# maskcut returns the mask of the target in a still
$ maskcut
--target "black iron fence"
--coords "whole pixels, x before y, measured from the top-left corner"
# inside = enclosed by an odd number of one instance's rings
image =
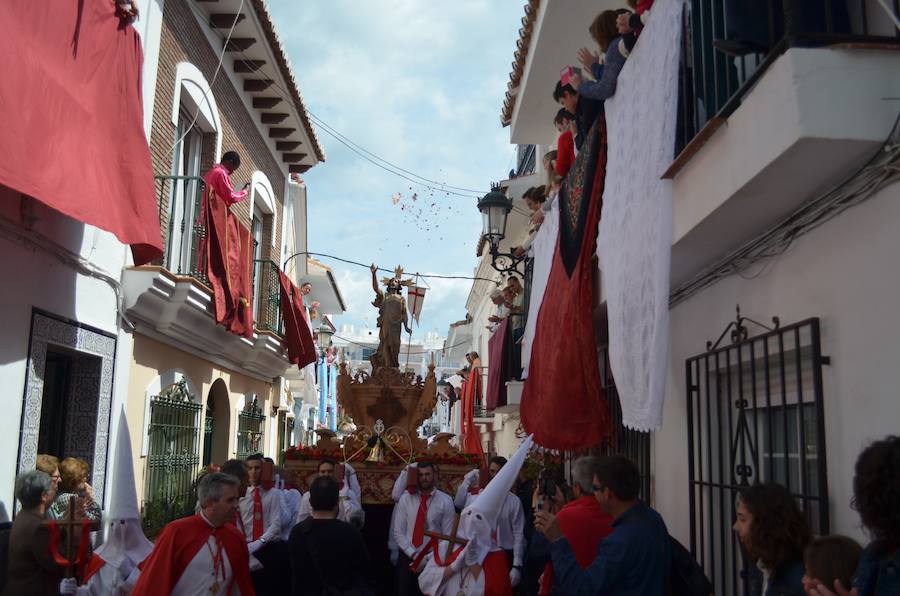
[[[759,482],[776,481],[789,489],[807,515],[815,534],[826,535],[829,531],[822,376],[822,366],[829,360],[821,354],[819,319],[813,318],[783,328],[776,317],[770,328],[739,315],[729,325],[716,342],[708,342],[706,352],[686,360],[686,377],[691,530],[690,539],[692,552],[715,585],[715,594],[739,594],[741,568],[749,564],[731,527],[735,518],[735,499],[740,488]],[[750,338],[748,325],[758,325],[764,332]]]
[[[280,307],[280,285],[278,264],[270,260],[256,260],[253,265],[254,281],[253,285],[256,304],[255,316],[257,328],[281,334],[282,330],[282,321]]]
[[[142,516],[144,532],[152,538],[170,521],[193,513],[196,499],[193,484],[198,472],[200,459],[199,448],[200,416],[201,406],[189,392],[185,381],[181,380],[151,399],[148,435],[149,440]]]
[[[651,503],[651,454],[650,433],[638,431],[624,426],[621,405],[609,361],[609,346],[603,344],[600,348],[601,378],[601,387],[608,406],[613,431],[609,440],[600,446],[597,451],[599,455],[618,455],[626,457],[636,464],[641,473],[641,499],[648,503]]]
[[[262,451],[263,426],[265,421],[265,417],[258,403],[258,399],[254,397],[239,414],[238,419],[237,438],[237,458],[245,460],[248,456]]]
[[[684,14],[677,151],[684,149],[707,124],[723,121],[736,110],[744,97],[773,62],[789,48],[799,46],[811,47],[850,43],[900,45],[900,35],[895,28],[874,30],[873,24],[879,21],[886,23],[889,19],[880,6],[866,0],[690,0]],[[900,13],[900,0],[888,0],[896,14]]]

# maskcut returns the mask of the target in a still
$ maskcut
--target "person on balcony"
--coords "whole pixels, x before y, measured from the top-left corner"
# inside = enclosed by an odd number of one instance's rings
[[[499,325],[508,315],[508,310],[506,306],[506,302],[503,291],[499,288],[495,288],[490,295],[490,300],[496,307],[495,313],[487,318],[490,323],[486,328],[492,333],[496,330]]]
[[[625,63],[627,51],[623,42],[618,33],[617,22],[619,15],[631,13],[624,9],[603,11],[596,17],[589,29],[591,36],[597,43],[604,57],[601,76],[594,81],[583,80],[580,74],[573,74],[571,84],[577,91],[577,95],[585,99],[604,101],[615,94],[618,77]]]
[[[543,222],[544,218],[544,207],[546,203],[545,190],[546,186],[541,186],[528,189],[523,197],[531,214],[531,218],[529,222],[528,236],[521,246],[513,247],[512,252],[517,257],[524,257],[529,251],[535,235]],[[550,171],[550,176],[557,176],[554,172]]]
[[[576,157],[574,140],[575,122],[575,116],[563,107],[557,113],[554,119],[554,123],[559,135],[557,142],[557,158],[555,166],[555,171],[557,175],[565,177],[571,167],[574,163]]]
[[[309,282],[304,282],[300,287],[301,297],[302,295],[303,305],[306,310],[308,318],[310,322],[318,318],[318,309],[320,305],[319,301],[312,299],[310,295],[312,290],[312,284]]]
[[[220,163],[213,166],[204,177],[205,184],[215,192],[217,196],[230,206],[246,198],[248,191],[249,183],[245,184],[241,190],[235,191],[229,176],[241,166],[241,160],[239,154],[234,151],[229,151],[223,154],[223,155]]]
[[[587,98],[581,98],[572,83],[563,85],[561,81],[557,81],[553,94],[554,100],[570,113],[575,114],[575,126],[576,130],[574,139],[576,150],[581,151],[583,142],[591,128],[604,109],[602,102]]]

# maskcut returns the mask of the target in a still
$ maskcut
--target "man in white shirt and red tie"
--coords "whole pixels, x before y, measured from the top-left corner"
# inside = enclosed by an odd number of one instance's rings
[[[452,532],[456,515],[452,497],[435,488],[437,477],[437,470],[432,462],[419,462],[417,468],[417,489],[413,492],[405,492],[395,506],[397,510],[394,537],[400,552],[396,567],[397,591],[398,596],[420,595],[416,573],[409,567],[427,541],[424,531],[433,531],[448,535]]]
[[[515,588],[521,580],[525,548],[525,537],[524,533],[525,515],[520,499],[513,492],[508,492],[503,500],[494,531],[496,544],[506,552],[510,567],[510,582]],[[458,489],[455,501],[457,509],[463,510],[474,502],[483,490],[480,486],[479,480],[480,470],[476,469],[471,471],[465,476]],[[507,459],[501,456],[495,456],[490,459],[488,473],[491,480],[496,477],[501,468],[507,464]]]
[[[330,476],[338,482],[339,488],[339,507],[337,519],[354,525],[358,529],[362,528],[364,517],[360,497],[360,487],[354,469],[348,464],[342,464],[330,458],[325,458],[318,463],[317,470],[317,476]],[[310,501],[310,491],[303,494],[295,522],[299,523],[310,517],[313,511]]]
[[[253,596],[254,592],[248,568],[248,551],[244,538],[230,522],[238,503],[238,480],[231,475],[215,472],[204,476],[197,487],[201,509],[197,514],[169,523],[158,537],[152,552],[141,565],[142,571],[131,595],[136,596],[155,596],[163,593],[172,596],[197,596],[215,594],[234,596]]]
[[[259,593],[268,593],[268,587],[276,569],[266,570],[264,565],[272,552],[280,549],[274,544],[282,539],[281,494],[279,490],[263,482],[263,471],[264,459],[262,455],[257,453],[247,457],[246,462],[249,484],[246,495],[240,499],[240,513],[248,549],[250,554],[250,568],[254,585]]]

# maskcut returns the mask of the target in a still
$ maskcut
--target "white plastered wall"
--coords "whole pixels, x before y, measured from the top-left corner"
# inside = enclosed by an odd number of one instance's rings
[[[654,504],[664,517],[671,533],[687,545],[689,537],[689,521],[685,384],[685,359],[704,352],[707,340],[714,340],[734,317],[735,304],[740,304],[743,315],[765,322],[778,315],[783,325],[814,317],[820,317],[822,353],[830,357],[831,365],[823,367],[827,470],[831,532],[864,540],[857,515],[851,508],[853,466],[859,453],[868,443],[900,430],[900,409],[895,372],[900,361],[900,316],[896,313],[900,298],[900,277],[896,272],[896,257],[900,252],[900,184],[895,184],[797,240],[786,253],[766,263],[764,271],[752,279],[732,275],[675,307],[670,312],[670,342],[666,401],[663,428],[653,436]]]

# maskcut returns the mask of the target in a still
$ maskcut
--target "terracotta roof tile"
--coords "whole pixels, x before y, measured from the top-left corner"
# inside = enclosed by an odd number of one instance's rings
[[[515,103],[515,98],[523,72],[538,11],[540,0],[527,0],[524,9],[525,15],[522,19],[522,26],[519,30],[519,38],[517,42],[517,48],[514,54],[514,60],[511,64],[512,68],[501,113],[501,124],[506,127],[510,124]]]

